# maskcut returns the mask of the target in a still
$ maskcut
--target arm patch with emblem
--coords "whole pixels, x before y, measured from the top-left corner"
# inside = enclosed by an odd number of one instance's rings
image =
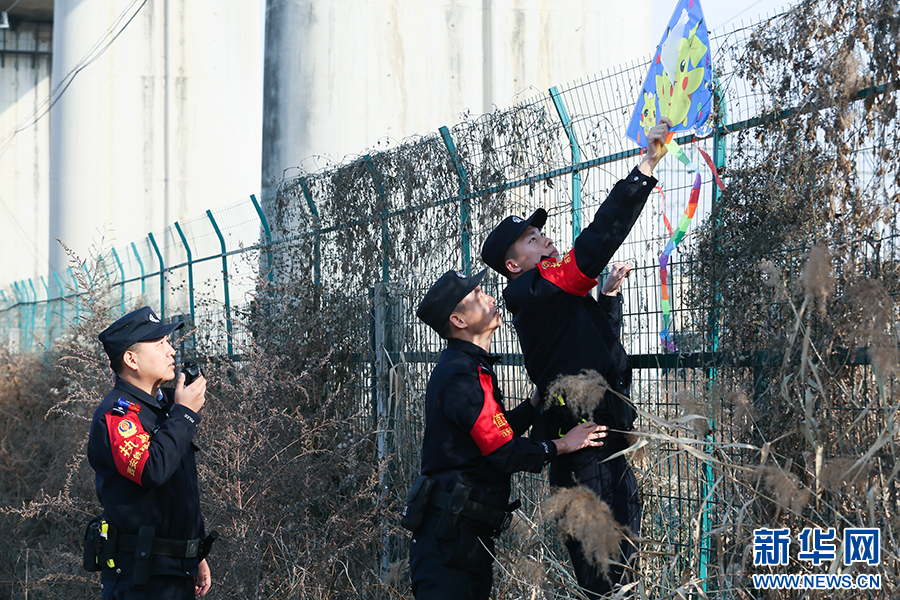
[[[143,470],[149,456],[150,435],[146,432],[137,416],[130,412],[123,415],[118,415],[114,413],[108,413],[106,417],[112,452],[117,471],[122,475],[140,485]]]
[[[543,278],[570,294],[583,297],[598,284],[597,280],[587,277],[577,266],[573,249],[557,262],[552,259],[545,259],[538,264],[538,271]]]
[[[481,411],[471,431],[471,435],[481,451],[482,455],[486,456],[513,438],[513,433],[500,406],[494,398],[492,380],[489,372],[479,366],[479,380],[484,396],[484,400]]]

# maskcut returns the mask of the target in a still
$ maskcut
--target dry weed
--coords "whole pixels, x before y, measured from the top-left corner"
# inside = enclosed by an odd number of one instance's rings
[[[703,438],[709,433],[710,429],[708,418],[706,416],[709,410],[708,399],[699,397],[694,392],[683,390],[676,393],[675,399],[681,410],[683,416],[696,415],[700,417],[692,419],[691,424],[698,437]]]
[[[820,243],[810,249],[806,263],[800,277],[808,302],[817,301],[820,311],[824,315],[826,311],[826,304],[830,296],[834,294],[835,282],[832,263],[832,256],[830,250],[824,245]]]
[[[586,370],[579,374],[559,377],[549,388],[544,403],[555,403],[557,395],[564,398],[565,404],[577,418],[589,418],[610,388],[604,377],[595,371]]]
[[[776,504],[784,510],[800,514],[809,502],[811,494],[809,490],[804,487],[797,476],[776,466],[769,465],[758,468],[757,475],[763,479],[767,491],[771,493]]]
[[[868,466],[864,463],[858,464],[858,460],[850,457],[843,457],[833,459],[824,465],[820,474],[820,481],[823,488],[834,493],[839,493],[845,485],[849,489],[859,494],[863,493],[866,489],[868,476]]]
[[[559,489],[547,500],[546,507],[547,517],[556,521],[559,534],[562,539],[574,539],[582,544],[586,557],[606,575],[609,571],[610,561],[619,555],[620,542],[629,534],[614,518],[607,504],[600,500],[595,493],[582,485],[572,488]]]
[[[762,259],[759,264],[759,268],[762,274],[762,281],[765,286],[774,290],[776,301],[785,301],[787,298],[787,292],[784,283],[782,274],[779,268],[769,259]]]

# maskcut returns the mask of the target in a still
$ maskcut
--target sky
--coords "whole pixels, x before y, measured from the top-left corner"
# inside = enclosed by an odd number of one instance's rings
[[[700,0],[704,15],[707,21],[707,29],[711,32],[726,26],[730,29],[740,25],[742,20],[747,23],[758,21],[761,16],[777,14],[790,7],[799,3],[799,0]],[[651,0],[653,9],[653,36],[654,44],[658,44],[662,37],[664,30],[677,4],[677,0]],[[648,53],[653,51],[652,47]]]

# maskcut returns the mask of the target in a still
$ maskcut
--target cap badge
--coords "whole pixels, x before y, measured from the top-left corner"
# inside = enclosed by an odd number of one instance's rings
[[[517,216],[513,216],[512,219],[513,222],[517,224],[522,223],[523,221],[523,219]]]
[[[456,274],[457,277],[461,279],[467,279],[468,277],[468,276],[464,274],[457,271]]]
[[[149,312],[148,318],[150,321],[158,324],[160,321],[156,315],[151,312],[150,314]]]

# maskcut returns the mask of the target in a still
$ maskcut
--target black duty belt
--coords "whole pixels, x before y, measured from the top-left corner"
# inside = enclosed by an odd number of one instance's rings
[[[512,512],[522,505],[518,500],[511,504],[508,510],[499,510],[471,500],[466,500],[461,511],[461,515],[497,532],[505,531],[509,527],[512,517]],[[436,490],[431,493],[430,500],[430,505],[443,510],[447,510],[451,494],[443,491]]]
[[[194,558],[198,556],[203,539],[199,538],[190,540],[175,540],[156,537],[153,537],[151,551],[151,555],[160,555],[175,558]],[[121,551],[135,552],[138,541],[138,536],[118,533],[117,540],[117,549]]]

